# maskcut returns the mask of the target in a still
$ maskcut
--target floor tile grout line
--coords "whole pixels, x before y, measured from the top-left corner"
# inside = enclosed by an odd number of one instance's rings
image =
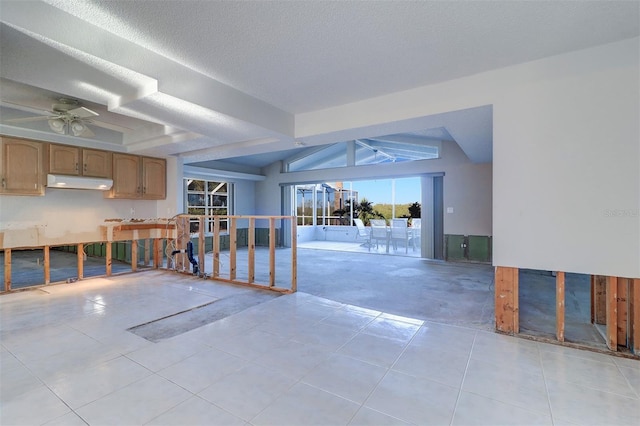
[[[465,381],[474,347],[475,347],[476,340],[478,336],[478,331],[476,331],[471,347],[469,351],[467,362],[465,368],[462,379],[459,385],[458,393],[456,399],[451,415],[451,418],[449,424],[452,425],[453,423],[460,399],[463,390],[464,382]]]
[[[552,425],[555,424],[554,416],[553,411],[553,406],[551,400],[551,394],[549,390],[549,385],[545,371],[544,363],[542,357],[542,349],[541,351],[540,346],[536,341],[536,346],[538,354],[538,359],[543,379],[545,386],[546,397],[548,406],[549,414],[551,421]]]

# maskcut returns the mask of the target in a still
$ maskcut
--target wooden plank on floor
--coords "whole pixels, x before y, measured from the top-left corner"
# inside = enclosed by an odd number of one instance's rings
[[[617,351],[617,277],[607,276],[606,281],[606,342],[609,349],[613,351]]]
[[[559,342],[564,342],[565,338],[565,273],[560,271],[556,273],[556,337]]]
[[[630,284],[632,289],[630,300],[631,298],[630,311],[632,312],[631,319],[631,330],[632,342],[631,349],[636,355],[640,355],[640,279],[633,279]]]
[[[518,268],[497,266],[495,272],[495,308],[496,330],[508,333],[519,333],[518,286]]]
[[[44,272],[44,277],[45,283],[46,285],[50,284],[50,246],[46,245],[48,246],[44,246],[43,250]]]
[[[82,243],[78,243],[77,246],[77,276],[78,280],[82,280],[84,277],[84,255],[85,257],[84,248],[84,244]]]
[[[628,339],[629,335],[628,322],[628,295],[629,279],[618,277],[617,282],[617,342],[618,346],[623,346],[628,347]]]

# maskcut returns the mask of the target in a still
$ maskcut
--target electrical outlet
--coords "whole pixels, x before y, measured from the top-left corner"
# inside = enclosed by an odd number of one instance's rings
[[[132,218],[135,214],[135,208],[131,208],[130,211],[131,216],[132,214]]]

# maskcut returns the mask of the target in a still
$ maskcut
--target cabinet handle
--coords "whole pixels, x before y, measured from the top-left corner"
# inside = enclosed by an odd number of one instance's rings
[[[87,165],[88,164],[84,163],[83,168],[84,172],[88,171],[87,170]]]
[[[75,170],[76,172],[80,169],[78,169],[78,164],[76,161],[75,166]]]
[[[6,183],[5,178],[2,178],[2,187],[5,188],[6,188]]]
[[[143,194],[146,194],[146,187],[147,186],[143,187]]]

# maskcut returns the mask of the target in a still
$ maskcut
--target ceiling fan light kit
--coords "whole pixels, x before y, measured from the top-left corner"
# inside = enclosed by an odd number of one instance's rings
[[[65,134],[66,132],[66,122],[61,118],[53,118],[48,120],[49,125],[51,129],[55,132],[59,134]]]

